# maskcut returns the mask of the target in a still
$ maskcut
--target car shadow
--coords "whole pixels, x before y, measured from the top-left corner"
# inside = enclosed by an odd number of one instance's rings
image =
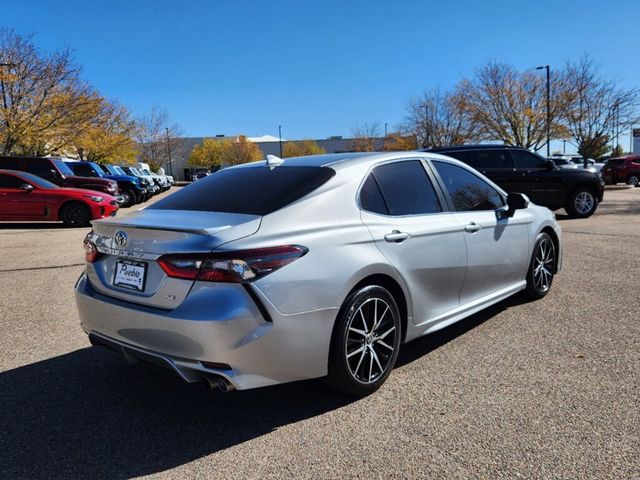
[[[73,228],[71,227],[67,227],[61,222],[0,222],[0,230],[5,229],[14,229],[31,230],[52,229],[56,229]]]
[[[225,393],[210,390],[203,384],[185,384],[168,372],[146,365],[127,365],[121,357],[105,349],[94,346],[0,373],[0,478],[130,478],[164,471],[269,433],[280,427],[307,419],[345,406],[357,400],[327,389],[321,380],[306,381],[254,390]],[[523,302],[517,298],[505,301],[441,331],[406,344],[401,350],[397,366],[406,365],[470,330],[505,309]]]

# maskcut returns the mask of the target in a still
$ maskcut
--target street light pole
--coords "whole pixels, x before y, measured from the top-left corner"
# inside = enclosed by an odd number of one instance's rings
[[[386,139],[387,136],[387,128],[388,124],[386,122],[384,125],[384,135]]]
[[[171,153],[170,142],[169,131],[168,127],[165,127],[167,143],[168,157],[169,175],[173,176],[172,164]]]
[[[426,103],[424,107],[425,111],[425,148],[429,148],[429,107]]]
[[[280,158],[282,158],[283,154],[282,135],[282,126],[280,125],[278,126],[279,132],[279,144]]]
[[[546,69],[546,119],[547,141],[547,157],[550,157],[550,104],[550,67],[551,66],[547,65],[536,67],[536,70]]]

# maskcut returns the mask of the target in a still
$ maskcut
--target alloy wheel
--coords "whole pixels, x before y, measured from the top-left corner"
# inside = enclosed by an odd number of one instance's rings
[[[636,187],[640,182],[640,178],[636,175],[631,175],[628,180],[628,184],[633,186]]]
[[[594,195],[590,192],[586,191],[582,191],[576,195],[574,202],[575,209],[579,214],[584,215],[588,214],[595,206],[595,200]]]
[[[345,344],[346,363],[353,378],[360,383],[367,384],[373,383],[386,373],[394,356],[397,331],[394,311],[386,301],[380,298],[375,297],[367,300],[354,312],[348,323]]]
[[[534,258],[533,267],[533,276],[535,289],[541,293],[545,293],[550,289],[553,278],[553,274],[555,259],[555,249],[551,240],[546,236],[540,240]]]

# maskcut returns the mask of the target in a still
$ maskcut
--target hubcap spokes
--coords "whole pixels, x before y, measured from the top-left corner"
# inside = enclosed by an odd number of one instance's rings
[[[585,214],[591,211],[593,207],[595,202],[594,198],[592,194],[588,192],[580,192],[575,199],[575,207],[577,211],[581,214]]]
[[[387,371],[394,352],[397,334],[393,312],[388,303],[380,298],[372,298],[365,301],[355,312],[349,321],[345,345],[346,359],[351,375],[359,382],[367,384],[374,382]]]
[[[535,287],[539,292],[543,293],[549,290],[552,281],[555,257],[554,247],[551,241],[547,238],[543,238],[539,244],[534,258],[533,273]]]

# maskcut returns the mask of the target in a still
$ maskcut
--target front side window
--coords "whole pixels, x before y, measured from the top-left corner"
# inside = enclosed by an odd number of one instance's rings
[[[539,156],[525,150],[514,149],[511,153],[512,154],[517,168],[522,169],[544,169],[546,166],[546,160]]]
[[[505,203],[503,197],[498,191],[485,181],[476,175],[466,169],[459,166],[444,162],[438,161],[432,161],[433,165],[440,176],[444,185],[450,196],[456,211],[470,211],[493,210],[502,207]]]
[[[436,213],[442,210],[434,188],[420,160],[411,160],[391,163],[378,166],[373,171],[370,177],[373,181],[367,179],[361,192],[361,203],[365,209],[378,213],[393,215],[410,215]],[[374,186],[378,186],[382,199],[382,203],[376,196]],[[362,193],[369,196],[369,199],[363,198]],[[365,207],[365,203],[369,203],[369,208]]]

